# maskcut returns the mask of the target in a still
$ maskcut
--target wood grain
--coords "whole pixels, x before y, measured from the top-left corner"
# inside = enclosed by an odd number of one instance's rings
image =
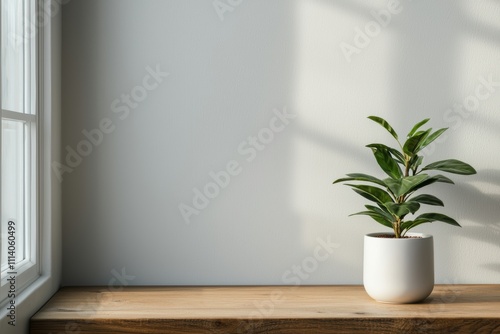
[[[106,287],[74,287],[61,289],[31,320],[31,333],[208,333],[216,334],[223,333],[394,333],[500,333],[500,285],[437,285],[429,298],[419,304],[383,304],[374,301],[367,296],[362,286],[303,286],[297,287],[275,286],[223,287],[127,287],[112,291]]]

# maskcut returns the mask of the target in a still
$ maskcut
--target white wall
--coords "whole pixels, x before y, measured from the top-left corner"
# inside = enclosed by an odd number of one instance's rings
[[[176,0],[72,0],[63,8],[63,143],[64,169],[59,171],[63,181],[63,284],[358,284],[362,278],[362,235],[384,229],[365,217],[346,217],[363,209],[364,201],[347,188],[330,182],[348,172],[376,173],[374,159],[365,144],[381,141],[390,143],[391,137],[365,117],[375,114],[385,117],[404,134],[414,123],[429,116],[433,127],[450,127],[446,140],[427,153],[427,162],[455,157],[473,164],[479,172],[477,176],[455,178],[457,186],[439,185],[432,189],[448,205],[441,211],[458,219],[464,228],[435,224],[418,229],[435,235],[437,283],[498,283],[500,276],[500,172],[498,168],[500,85],[485,91],[480,77],[500,82],[500,4],[495,1],[402,1],[396,8],[386,2],[306,0],[242,1],[219,16],[212,1]],[[193,207],[194,189],[202,189],[213,180],[209,173],[225,170],[228,164],[234,173],[226,187],[186,223],[178,207],[182,203]],[[357,29],[374,29],[368,45],[359,47],[348,62],[340,46],[360,42]],[[391,9],[394,14],[381,27],[374,24],[371,12]],[[251,153],[251,136],[260,135],[269,142]],[[148,68],[170,73],[157,83],[149,76]],[[460,112],[453,106],[478,100],[479,105]],[[275,110],[297,116],[280,123]],[[67,152],[78,150],[88,155],[80,160]],[[320,248],[319,238],[330,243],[329,253]],[[85,141],[84,129],[92,133],[95,144]],[[475,91],[490,96],[474,100]],[[122,100],[132,93],[130,107]],[[262,130],[272,126],[281,132]],[[95,131],[100,127],[109,134]]]

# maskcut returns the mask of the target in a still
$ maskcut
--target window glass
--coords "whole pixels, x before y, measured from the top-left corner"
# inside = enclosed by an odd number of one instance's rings
[[[19,112],[25,112],[23,105],[24,98],[25,60],[26,42],[22,37],[24,33],[24,23],[25,1],[17,0],[1,0],[1,36],[2,42],[1,53],[2,84],[2,109]]]

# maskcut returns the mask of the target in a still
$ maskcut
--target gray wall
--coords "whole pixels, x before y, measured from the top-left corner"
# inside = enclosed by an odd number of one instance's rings
[[[500,279],[500,227],[499,223],[500,175],[498,167],[500,86],[486,87],[482,79],[500,82],[500,3],[492,1],[388,2],[305,0],[300,1],[88,0],[71,0],[63,9],[63,158],[52,165],[63,186],[63,284],[298,284],[361,283],[363,234],[384,229],[367,218],[346,216],[363,209],[364,201],[345,187],[331,185],[332,180],[352,171],[373,173],[374,159],[365,145],[372,142],[390,142],[391,138],[365,117],[374,114],[383,116],[404,134],[417,121],[429,116],[433,127],[450,127],[445,140],[426,152],[427,161],[456,158],[472,163],[479,172],[478,176],[455,178],[457,186],[435,186],[432,190],[448,204],[442,211],[458,219],[464,228],[434,224],[418,229],[435,235],[437,283],[496,282]],[[212,177],[219,174],[219,186]]]

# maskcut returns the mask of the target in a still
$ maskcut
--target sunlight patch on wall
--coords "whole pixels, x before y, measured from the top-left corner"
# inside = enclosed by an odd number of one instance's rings
[[[459,3],[463,13],[463,18],[470,22],[465,27],[472,28],[475,30],[491,31],[492,33],[497,29],[497,35],[500,28],[500,21],[498,15],[500,8],[500,2],[492,0],[488,0],[486,1],[475,2],[473,1],[460,1]]]
[[[352,195],[340,186],[332,186],[332,181],[348,172],[367,171],[366,162],[372,163],[370,153],[364,146],[379,134],[373,135],[373,125],[365,117],[388,109],[391,104],[390,97],[391,64],[389,55],[396,50],[391,43],[394,37],[391,26],[381,27],[380,33],[372,38],[369,44],[348,60],[340,46],[343,42],[356,45],[358,31],[376,19],[370,14],[374,7],[364,7],[360,5],[350,8],[348,3],[323,1],[299,1],[296,7],[296,33],[297,43],[293,103],[297,111],[297,131],[292,148],[292,206],[304,220],[304,243],[311,244],[319,232],[335,230],[338,235],[361,234],[364,232],[344,224],[348,215],[361,207],[348,196],[347,200],[342,197]],[[388,2],[377,2],[382,11]]]

